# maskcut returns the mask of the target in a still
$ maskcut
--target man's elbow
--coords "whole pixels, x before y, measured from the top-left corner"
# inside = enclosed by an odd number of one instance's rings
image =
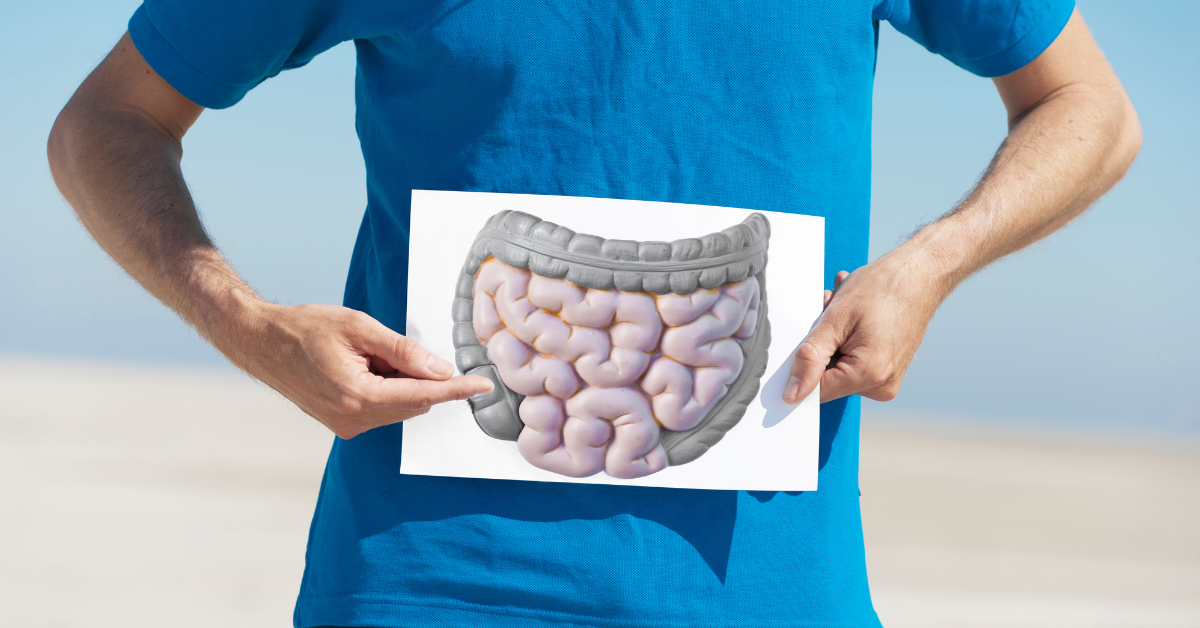
[[[1122,138],[1123,154],[1125,158],[1126,168],[1131,164],[1139,152],[1142,145],[1143,134],[1139,118],[1136,111],[1131,102],[1126,100]]]
[[[87,174],[89,157],[95,154],[92,143],[106,132],[96,114],[97,110],[88,99],[80,99],[78,93],[63,108],[55,119],[48,136],[46,148],[49,167],[56,186],[70,204],[78,211],[79,207],[75,202],[78,198],[82,183],[79,178]]]
[[[1114,183],[1123,177],[1131,166],[1139,152],[1142,144],[1142,130],[1139,118],[1133,104],[1122,90],[1118,101],[1119,111],[1115,117],[1115,136],[1113,145],[1110,155],[1110,170],[1115,174]]]
[[[71,129],[77,126],[74,120],[75,109],[70,102],[58,115],[50,131],[47,143],[47,157],[51,173],[59,189],[65,193],[65,184],[69,181],[70,160],[72,133]]]

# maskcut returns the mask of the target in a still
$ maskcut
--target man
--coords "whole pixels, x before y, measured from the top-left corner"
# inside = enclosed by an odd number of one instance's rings
[[[1069,0],[863,0],[859,2],[568,2],[321,0],[147,0],[130,21],[129,32],[75,93],[50,133],[49,154],[55,179],[87,228],[116,261],[244,370],[276,389],[337,434],[316,509],[295,620],[297,626],[573,625],[596,626],[878,626],[867,587],[857,495],[858,394],[883,401],[894,397],[935,307],[961,280],[988,263],[1045,236],[1078,214],[1123,176],[1141,144],[1135,111]],[[401,421],[438,404],[485,392],[491,384],[479,377],[453,377],[451,365],[405,338],[408,204],[412,188],[574,195],[692,203],[823,215],[827,224],[826,269],[855,269],[830,276],[826,312],[797,351],[785,398],[794,402],[821,386],[821,490],[794,495],[399,476]],[[281,306],[263,301],[237,277],[205,235],[180,172],[181,139],[206,107],[230,107],[259,82],[352,38],[358,50],[357,127],[364,151],[369,201],[350,269],[345,306]],[[880,19],[977,75],[992,76],[1009,114],[1010,134],[976,187],[954,210],[875,262],[867,263],[871,86]],[[786,285],[787,271],[774,271],[772,285]]]

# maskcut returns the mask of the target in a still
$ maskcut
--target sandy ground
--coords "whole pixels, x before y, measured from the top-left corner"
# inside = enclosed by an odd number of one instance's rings
[[[867,418],[864,422],[860,481],[868,568],[876,610],[888,628],[1015,627],[1068,628],[1200,627],[1200,441],[977,427],[909,420]]]
[[[0,626],[54,627],[199,626],[288,626],[301,573],[307,529],[331,435],[270,391],[238,375],[181,369],[154,369],[104,364],[0,358],[0,600]],[[904,419],[866,419],[863,432],[862,497],[869,567],[876,608],[887,627],[1200,627],[1200,443],[977,427]]]

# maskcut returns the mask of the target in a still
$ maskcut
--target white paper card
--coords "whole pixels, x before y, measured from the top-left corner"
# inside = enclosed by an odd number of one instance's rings
[[[764,211],[771,228],[767,268],[767,315],[771,328],[769,355],[760,391],[738,423],[714,447],[694,461],[635,479],[618,479],[601,472],[586,478],[573,478],[537,468],[521,457],[516,442],[492,439],[479,428],[466,401],[437,405],[429,413],[403,422],[402,474],[723,490],[800,491],[817,490],[819,423],[819,390],[797,405],[782,404],[781,397],[793,353],[821,312],[823,290],[824,218]],[[503,210],[519,210],[583,233],[614,239],[670,241],[717,232],[742,222],[752,210],[697,205],[574,197],[413,190],[412,197],[410,261],[407,325],[408,335],[442,358],[454,363],[451,309],[456,286],[474,239],[490,217]]]

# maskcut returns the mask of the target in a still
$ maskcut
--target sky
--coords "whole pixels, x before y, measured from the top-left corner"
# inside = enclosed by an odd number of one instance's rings
[[[1145,3],[1079,0],[1080,10],[1134,102],[1145,132],[1142,152],[1125,180],[1083,217],[1044,241],[989,267],[963,284],[939,310],[894,402],[866,402],[868,412],[1200,434],[1200,204],[1195,197],[1200,168],[1200,38],[1195,37],[1200,3],[1189,1]],[[45,158],[45,139],[56,114],[79,83],[120,37],[137,1],[46,0],[7,7],[0,31],[0,267],[0,353],[229,368],[215,351],[111,262],[79,225],[53,184]],[[206,112],[185,139],[184,171],[209,231],[239,272],[267,298],[284,303],[340,303],[348,262],[365,203],[364,170],[353,126],[354,49],[343,43],[302,68],[267,81],[232,109]],[[953,206],[978,177],[1007,131],[1004,110],[990,81],[971,76],[883,25],[875,87],[871,257],[877,257]]]

